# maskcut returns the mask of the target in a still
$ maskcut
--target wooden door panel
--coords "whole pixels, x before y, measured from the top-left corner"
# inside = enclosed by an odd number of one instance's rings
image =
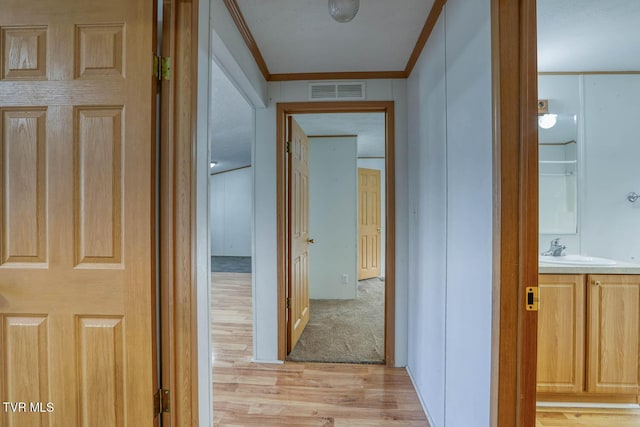
[[[358,279],[361,280],[380,276],[381,272],[380,255],[381,257],[381,219],[380,215],[381,209],[381,186],[380,171],[372,169],[358,168],[358,231],[359,237],[358,260]]]
[[[585,306],[585,275],[548,275],[539,275],[539,294],[540,302],[538,319],[537,392],[553,392],[576,393],[584,391]]]
[[[289,203],[290,233],[290,266],[289,293],[290,303],[289,312],[288,353],[294,348],[309,320],[310,315],[309,306],[309,179],[309,145],[307,137],[294,119],[289,117],[289,131],[291,151],[290,156],[290,199]]]
[[[76,265],[99,263],[120,264],[121,260],[122,232],[121,225],[123,175],[121,150],[122,140],[122,107],[81,107],[74,110],[74,139],[75,223],[74,227],[75,231]]]
[[[3,28],[0,35],[4,54],[2,59],[2,79],[7,80],[45,80],[47,75],[46,58],[46,53],[47,49],[46,44],[47,26],[26,26],[24,27],[13,27]]]
[[[0,334],[3,338],[1,342],[5,359],[6,379],[5,388],[20,402],[30,402],[35,398],[37,402],[47,401],[49,396],[49,366],[47,354],[48,350],[48,322],[46,316],[30,315],[5,316]],[[46,418],[40,414],[27,414],[24,425],[46,425]]]
[[[11,263],[21,263],[40,264],[46,262],[46,241],[47,237],[46,222],[46,177],[45,173],[46,149],[45,127],[46,123],[46,109],[39,108],[0,109],[0,135],[0,157],[2,165],[2,185],[0,189],[1,205],[0,217],[3,240],[0,246],[2,264]]]
[[[610,275],[591,275],[589,289],[589,332],[588,391],[593,392],[631,394],[637,394],[640,377],[639,367],[640,349],[640,276]]]
[[[0,411],[0,426],[143,426],[153,424],[154,304],[154,224],[153,175],[154,143],[152,135],[153,103],[152,63],[154,18],[153,3],[145,0],[83,1],[57,0],[3,0],[0,23],[0,402],[50,403],[54,411],[40,413]]]
[[[124,394],[125,388],[123,383],[124,375],[124,350],[126,346],[124,341],[122,316],[98,317],[77,316],[77,326],[78,380],[80,392],[78,406],[80,417],[79,423],[83,426],[96,425],[97,421],[103,426],[124,426]],[[97,400],[94,396],[101,396]]]

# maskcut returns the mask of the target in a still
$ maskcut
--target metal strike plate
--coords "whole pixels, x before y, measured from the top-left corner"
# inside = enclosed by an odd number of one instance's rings
[[[538,287],[526,287],[526,311],[538,311],[539,305]]]

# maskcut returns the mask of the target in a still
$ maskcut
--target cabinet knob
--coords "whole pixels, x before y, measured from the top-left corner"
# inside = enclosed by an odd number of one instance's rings
[[[599,286],[601,285],[601,281],[597,280],[593,281],[592,280],[592,285]]]

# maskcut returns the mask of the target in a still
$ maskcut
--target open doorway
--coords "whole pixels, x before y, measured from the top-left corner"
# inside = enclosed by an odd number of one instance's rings
[[[640,62],[638,56],[640,5],[631,0],[604,5],[596,1],[581,2],[579,8],[566,2],[537,0],[539,130],[539,246],[540,250],[537,373],[537,425],[571,426],[640,425],[640,245],[638,239],[628,238],[640,228],[635,192],[640,176],[635,159],[639,156],[637,118],[640,112],[637,100],[640,95]]]
[[[304,246],[308,264],[308,307],[303,307],[297,333],[289,344],[288,360],[306,362],[384,363],[385,241],[385,196],[384,192],[385,164],[385,114],[380,112],[362,113],[295,114],[291,116],[292,127],[305,136],[308,165],[308,202],[308,206],[299,211],[295,208],[296,200],[306,189],[299,188],[301,181],[296,181],[297,172],[293,172],[290,194],[291,229],[297,229],[296,220],[308,210],[308,234],[303,237],[309,244]],[[296,158],[296,142],[292,141],[290,157]],[[305,317],[304,309],[309,309],[309,320]],[[291,321],[298,320],[294,314]]]
[[[249,362],[252,357],[252,264],[253,172],[252,168],[253,108],[220,67],[212,60],[211,69],[211,95],[209,149],[209,213],[211,280],[210,297],[211,305],[211,345],[213,356],[213,376],[219,375],[216,365],[239,361]]]
[[[380,113],[384,120],[384,159],[385,173],[384,188],[385,224],[394,224],[395,212],[393,136],[394,132],[394,112],[393,102],[371,102],[337,102],[281,103],[277,105],[276,124],[278,151],[283,154],[277,157],[278,188],[278,261],[279,265],[278,295],[278,357],[284,360],[293,349],[303,330],[300,325],[307,321],[309,314],[304,311],[309,308],[309,271],[298,266],[306,267],[305,253],[310,253],[305,243],[315,244],[315,238],[298,226],[299,212],[309,211],[308,205],[295,210],[295,204],[290,203],[291,195],[304,194],[304,187],[300,190],[297,183],[305,180],[296,175],[300,166],[293,160],[308,158],[308,149],[293,132],[294,117],[301,115],[351,113]],[[395,261],[393,254],[395,250],[395,228],[386,226],[384,232],[384,268],[376,280],[384,274],[383,288],[384,294],[384,359],[375,359],[378,363],[382,361],[392,367],[394,363]],[[349,268],[350,272],[338,272],[338,286],[343,289],[351,283],[352,297],[357,295],[358,287],[353,278],[357,276],[357,251],[356,236],[351,250],[353,262]],[[351,188],[355,189],[353,201],[357,201],[357,140],[352,140],[353,161]],[[351,205],[355,212],[352,223],[357,223],[357,202]],[[327,148],[321,144],[331,145],[326,138],[317,146]],[[291,153],[287,153],[285,141],[289,142]],[[357,226],[352,235],[357,236]],[[303,250],[298,250],[299,240]],[[302,138],[307,139],[302,130]],[[332,166],[324,165],[325,170]],[[322,137],[328,136],[315,134]]]

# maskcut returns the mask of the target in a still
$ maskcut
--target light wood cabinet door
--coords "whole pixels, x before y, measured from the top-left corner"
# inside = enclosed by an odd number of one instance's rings
[[[584,390],[585,308],[585,275],[545,275],[539,276],[538,344],[537,373],[537,392],[543,392],[576,393]]]
[[[589,317],[587,391],[602,393],[638,394],[639,378],[640,322],[640,275],[590,275],[588,295]]]

